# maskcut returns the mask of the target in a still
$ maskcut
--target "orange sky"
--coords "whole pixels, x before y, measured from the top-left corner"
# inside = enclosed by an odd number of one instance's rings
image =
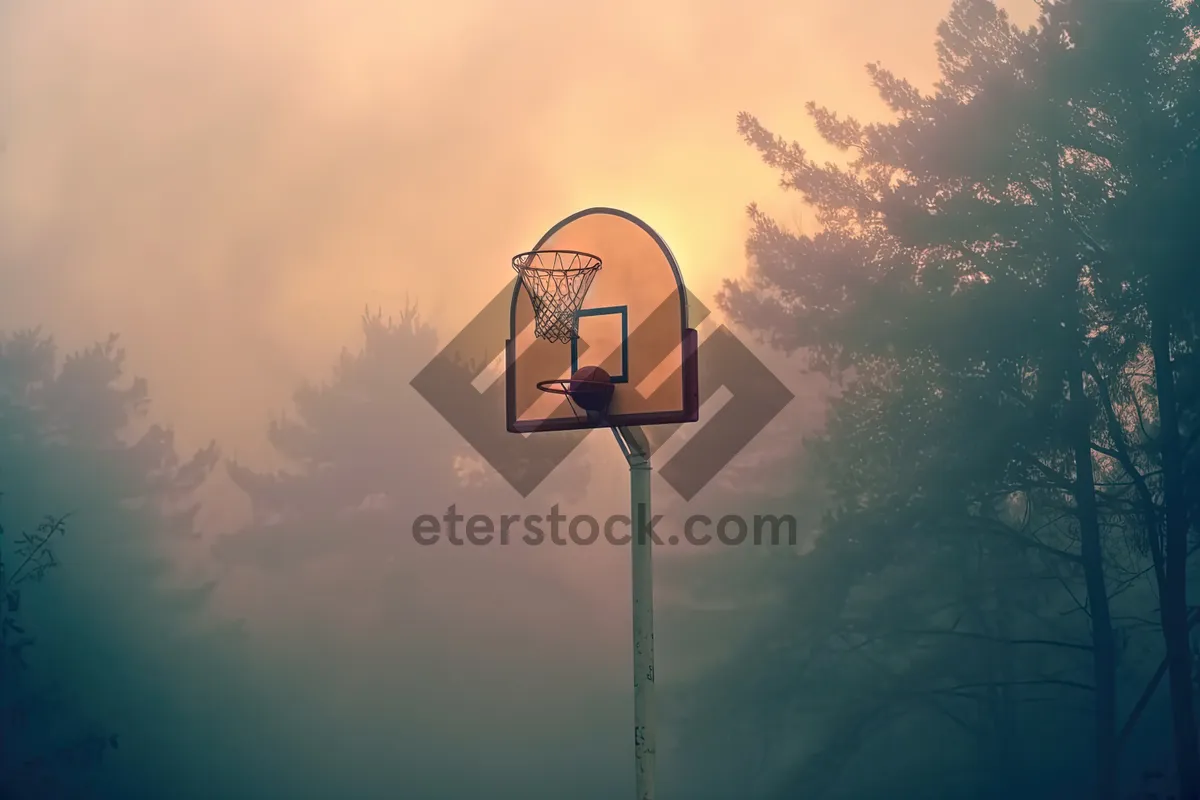
[[[744,207],[754,200],[788,220],[800,220],[800,207],[735,133],[735,114],[746,109],[785,136],[815,145],[802,105],[810,99],[868,119],[881,114],[862,67],[875,59],[926,86],[935,78],[932,36],[949,0],[617,0],[589,3],[554,0],[449,0],[445,2],[157,0],[9,0],[0,11],[0,112],[7,146],[0,168],[0,304],[7,327],[39,323],[73,346],[117,330],[125,336],[133,367],[149,378],[158,415],[177,424],[188,445],[216,435],[230,451],[254,458],[270,411],[284,408],[298,379],[322,376],[342,345],[357,346],[358,317],[365,303],[397,312],[411,295],[447,334],[509,279],[508,258],[577,207],[622,206],[656,226],[675,251],[693,288],[707,297],[723,277],[743,270]],[[1031,21],[1031,0],[1011,1]]]

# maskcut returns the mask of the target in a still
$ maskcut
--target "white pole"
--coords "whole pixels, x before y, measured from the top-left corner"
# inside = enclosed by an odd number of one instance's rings
[[[649,533],[651,518],[651,468],[648,454],[633,452],[628,457],[630,468],[632,521],[631,525],[633,637],[634,661],[634,734],[637,800],[655,800],[656,727],[654,697],[655,678],[654,665],[652,551]]]

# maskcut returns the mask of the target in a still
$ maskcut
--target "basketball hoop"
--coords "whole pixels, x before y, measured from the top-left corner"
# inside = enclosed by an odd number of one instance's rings
[[[602,263],[598,256],[571,250],[538,250],[519,254],[513,257],[512,264],[532,302],[536,337],[552,342],[567,343],[576,338],[578,329],[577,313],[582,306],[588,290]]]
[[[698,421],[700,406],[698,335],[689,325],[689,297],[678,262],[662,238],[647,223],[619,209],[596,207],[573,213],[552,226],[529,250],[510,259],[520,281],[512,282],[505,350],[505,423],[511,434],[585,432],[609,428],[628,467],[633,670],[634,786],[638,800],[655,800],[656,736],[652,553],[653,525],[651,480],[653,449],[641,426],[670,426]],[[664,380],[650,381],[660,365],[672,368]],[[638,389],[651,381],[658,387],[647,397]]]

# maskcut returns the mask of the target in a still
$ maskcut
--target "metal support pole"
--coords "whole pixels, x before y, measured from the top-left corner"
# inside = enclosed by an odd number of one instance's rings
[[[654,695],[655,680],[654,663],[652,541],[650,536],[651,508],[651,466],[648,446],[639,431],[624,428],[613,430],[630,467],[631,507],[631,535],[634,693],[634,745],[637,800],[655,800],[656,727]]]

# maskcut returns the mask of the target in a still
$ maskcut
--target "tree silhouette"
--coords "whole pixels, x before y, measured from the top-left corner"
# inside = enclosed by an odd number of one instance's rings
[[[4,564],[17,565],[8,582],[34,575],[50,552],[63,569],[35,593],[20,594],[21,624],[38,643],[26,652],[29,668],[24,697],[38,698],[51,689],[69,719],[98,720],[124,745],[90,781],[99,796],[200,796],[199,769],[188,745],[194,736],[211,737],[212,757],[227,758],[230,752],[215,733],[216,713],[199,699],[205,691],[231,692],[235,666],[232,633],[202,614],[215,584],[189,585],[177,577],[176,561],[195,548],[194,518],[198,507],[191,494],[205,481],[219,457],[214,444],[185,459],[178,457],[171,430],[143,421],[149,404],[146,381],[124,378],[124,354],[115,336],[58,361],[54,340],[35,329],[7,335],[0,342],[0,469],[5,485],[4,513],[12,529],[34,525],[47,507],[71,512],[72,530],[49,550],[37,544],[61,529],[53,526],[27,538],[5,537]],[[29,742],[62,736],[44,707],[35,708]],[[22,548],[38,553],[23,567]]]
[[[989,0],[957,0],[939,30],[937,48],[942,77],[931,96],[876,65],[869,75],[896,121],[869,125],[808,105],[821,138],[851,155],[847,165],[819,164],[745,114],[738,119],[740,132],[814,209],[822,230],[811,236],[793,235],[752,206],[748,279],[727,284],[721,303],[733,317],[783,349],[805,349],[821,370],[847,382],[823,436],[809,447],[828,486],[830,510],[817,549],[800,563],[822,563],[827,573],[815,641],[828,656],[831,614],[844,641],[836,663],[874,653],[882,641],[904,680],[902,698],[940,693],[939,712],[961,722],[961,700],[988,710],[997,760],[973,790],[1007,796],[1015,770],[1015,726],[1034,686],[1062,688],[1052,699],[1069,704],[1072,691],[1091,697],[1095,797],[1116,797],[1120,751],[1141,711],[1119,720],[1120,677],[1153,681],[1153,668],[1127,656],[1128,641],[1141,633],[1121,620],[1155,614],[1157,592],[1171,688],[1176,756],[1184,798],[1199,793],[1185,586],[1190,497],[1185,472],[1194,461],[1195,394],[1181,393],[1195,349],[1196,275],[1187,257],[1195,234],[1180,210],[1196,207],[1194,10],[1191,4],[1049,3],[1037,27],[1021,31]],[[885,725],[861,696],[837,709],[849,739],[830,734],[843,764]],[[929,639],[1005,645],[978,663]],[[866,616],[848,610],[863,591],[885,603]],[[946,695],[970,663],[972,692]],[[1088,658],[1088,680],[1062,676]],[[1057,625],[1075,604],[1081,624]],[[885,687],[886,713],[897,709],[897,694]],[[818,785],[807,767],[795,787]],[[900,579],[916,570],[917,585]]]
[[[394,555],[403,532],[386,526],[409,522],[420,513],[440,513],[449,504],[474,498],[484,503],[512,495],[495,477],[485,486],[470,468],[471,449],[446,426],[437,425],[436,415],[410,386],[411,378],[437,355],[437,334],[410,304],[397,319],[385,318],[381,311],[363,313],[363,344],[357,352],[342,350],[329,380],[321,383],[304,382],[294,393],[294,413],[270,422],[267,438],[289,467],[265,473],[232,461],[226,465],[233,482],[249,497],[256,522],[218,545],[225,558],[267,565],[258,559],[269,551],[272,558],[305,560],[344,546],[333,532],[349,516],[384,521],[376,544]],[[576,496],[583,484],[576,475],[550,477],[548,488]],[[463,372],[474,375],[478,365],[462,363]]]
[[[609,691],[597,665],[611,658],[590,630],[592,613],[567,574],[550,566],[564,548],[512,546],[421,545],[412,538],[414,519],[425,514],[441,517],[453,503],[462,515],[485,514],[492,519],[536,505],[538,514],[549,512],[541,497],[527,502],[499,477],[471,465],[472,450],[408,383],[439,353],[433,330],[411,305],[393,319],[378,311],[364,313],[361,346],[342,352],[327,380],[302,384],[295,393],[294,410],[268,426],[270,440],[287,466],[270,472],[229,461],[228,474],[250,500],[255,519],[215,543],[214,550],[256,605],[256,642],[276,658],[291,696],[305,696],[301,747],[322,753],[331,737],[355,741],[353,750],[304,774],[306,791],[339,792],[350,780],[368,795],[395,793],[416,796],[469,796],[485,783],[494,794],[537,780],[565,787],[577,785],[581,762],[574,759],[517,775],[511,765],[571,746],[566,730],[596,748],[615,740],[596,734],[626,709],[595,694]],[[446,751],[486,752],[489,763],[478,772],[437,769]],[[568,497],[586,487],[577,469],[547,479],[546,491]],[[579,707],[595,715],[596,724],[578,728]],[[595,793],[606,791],[608,778],[596,778]],[[503,408],[493,408],[496,425],[503,426]],[[474,374],[477,365],[462,363],[465,374]],[[411,743],[398,753],[394,741]]]
[[[436,333],[417,316],[415,307],[409,307],[395,323],[380,312],[363,314],[362,326],[365,342],[359,353],[342,352],[327,384],[304,384],[294,393],[295,417],[286,416],[271,423],[267,435],[272,446],[296,469],[273,474],[261,474],[233,462],[228,465],[229,475],[251,500],[256,519],[294,519],[317,513],[345,511],[405,488],[421,478],[410,467],[414,456],[432,451],[433,433],[404,421],[413,406],[408,380],[435,353]]]
[[[107,750],[119,747],[117,735],[98,733],[82,719],[65,725],[61,707],[56,709],[51,689],[29,676],[26,652],[38,639],[24,622],[21,611],[23,592],[59,564],[54,557],[53,540],[66,532],[66,518],[46,517],[33,532],[23,532],[13,538],[11,545],[5,538],[6,531],[0,526],[0,654],[0,739],[5,745],[0,754],[0,795],[16,800],[86,795],[88,767],[96,765]],[[57,724],[47,725],[44,716],[56,710]]]

